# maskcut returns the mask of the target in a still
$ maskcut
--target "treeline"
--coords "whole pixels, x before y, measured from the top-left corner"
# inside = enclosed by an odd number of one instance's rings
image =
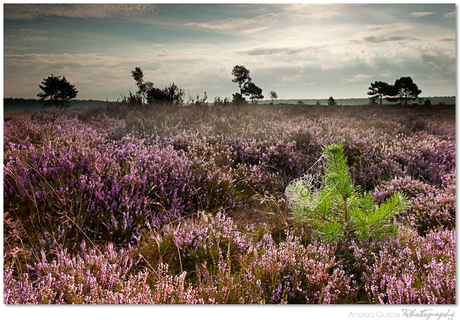
[[[327,105],[328,98],[311,98],[307,99],[301,98],[297,98],[293,99],[282,99],[274,100],[274,104],[288,104],[311,105],[317,105],[318,103],[321,105]],[[456,102],[456,96],[439,96],[437,97],[423,97],[417,98],[416,104],[423,104],[426,100],[430,100],[432,105],[444,104],[449,105],[454,105]],[[337,98],[335,100],[338,105],[350,106],[357,105],[366,105],[370,104],[370,98]],[[262,104],[268,104],[272,102],[272,100],[264,100],[259,102]],[[382,104],[384,105],[395,104],[392,102],[388,102],[384,98]]]
[[[43,102],[38,99],[9,98],[4,98],[4,111],[38,111],[43,109]],[[327,99],[320,98],[316,99],[285,99],[260,101],[260,104],[268,104],[274,102],[274,104],[287,104],[310,105],[315,105],[318,103],[322,105],[327,105]],[[70,100],[70,109],[78,108],[87,108],[93,106],[102,106],[106,104],[116,103],[116,101],[86,100]],[[444,104],[449,105],[455,105],[456,101],[456,96],[442,96],[440,97],[429,97],[419,98],[417,102],[418,104],[422,104],[429,99],[432,105]],[[347,98],[339,99],[341,98],[335,100],[338,105],[350,106],[361,105],[369,105],[369,98]],[[223,101],[228,101],[228,99],[222,99],[218,98],[216,102]],[[206,100],[206,96],[202,98],[199,97],[198,101]],[[393,104],[384,100],[383,100],[383,104]],[[187,102],[186,105],[191,104],[191,102]],[[197,101],[194,97],[194,101],[197,102]]]
[[[34,111],[44,108],[86,108],[92,106],[105,105],[109,101],[91,100],[74,100],[79,91],[64,77],[51,75],[45,78],[39,86],[42,92],[36,95],[42,100],[9,98],[4,98],[4,111]],[[145,80],[143,72],[140,67],[136,67],[130,73],[138,89],[135,93],[130,91],[128,96],[122,94],[122,99],[117,101],[126,104],[130,107],[140,109],[150,105],[160,105],[181,106],[185,104],[189,106],[208,106],[206,91],[202,98],[196,95],[196,99],[189,95],[188,102],[185,98],[185,90],[179,87],[174,83],[162,89],[154,86],[153,82]],[[392,84],[380,81],[373,82],[368,89],[368,103],[372,104],[397,103],[406,105],[416,101],[420,104],[426,105],[437,104],[451,104],[445,102],[437,97],[420,98],[419,96],[422,92],[410,77],[401,77]],[[253,104],[264,99],[263,90],[254,83],[247,68],[237,64],[230,73],[234,77],[231,81],[238,85],[239,92],[232,94],[232,99],[215,97],[213,104],[219,106],[231,103],[239,104],[247,102],[245,96],[249,97]],[[360,105],[364,103],[354,101],[350,103],[346,100],[336,101],[332,96],[324,103],[317,99],[314,105],[326,105],[330,106],[345,105]],[[269,91],[272,106],[278,97],[275,91]],[[309,104],[299,99],[297,105]],[[454,98],[452,103],[455,104],[455,97],[449,97]]]
[[[15,98],[9,97],[11,98],[4,98],[4,111],[38,111],[43,109],[43,101],[39,99],[33,99]],[[93,100],[70,100],[69,103],[71,109],[78,108],[86,108],[94,106],[101,106],[111,102],[99,100]]]
[[[135,67],[131,74],[138,89],[135,94],[129,91],[129,95],[122,98],[122,102],[126,103],[137,108],[141,108],[145,105],[151,105],[158,104],[162,105],[166,104],[174,106],[180,106],[185,103],[190,106],[208,106],[206,91],[202,98],[196,95],[196,99],[190,95],[187,102],[185,98],[185,90],[179,87],[174,83],[162,89],[155,87],[153,82],[145,80],[143,70],[139,67]],[[240,91],[232,94],[232,103],[237,103],[239,104],[248,102],[244,96],[248,96],[252,103],[256,103],[265,97],[262,95],[263,90],[254,83],[250,75],[250,71],[245,66],[236,65],[233,69],[231,73],[234,78],[232,82],[237,83]],[[214,101],[214,105],[226,105],[230,103],[230,98],[225,98],[215,97]],[[275,91],[270,91],[269,95],[272,101],[278,97]]]

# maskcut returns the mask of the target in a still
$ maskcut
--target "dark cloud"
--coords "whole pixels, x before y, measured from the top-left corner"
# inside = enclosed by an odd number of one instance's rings
[[[369,36],[371,37],[366,37],[362,39],[364,41],[368,43],[380,43],[387,42],[406,41],[417,41],[421,39],[413,37],[405,36],[395,36],[385,37],[381,37]]]
[[[440,41],[451,42],[455,42],[456,40],[456,38],[454,37],[447,37],[440,39]]]
[[[130,16],[150,14],[157,12],[157,6],[154,4],[4,4],[4,19],[27,20],[31,20],[38,17],[49,16],[73,17],[86,18],[99,18],[119,16]]]

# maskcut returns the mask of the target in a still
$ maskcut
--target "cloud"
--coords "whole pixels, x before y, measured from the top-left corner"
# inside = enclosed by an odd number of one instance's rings
[[[345,81],[352,82],[365,79],[372,78],[372,76],[370,75],[360,74],[355,75],[353,78],[349,79],[345,79],[347,80]]]
[[[338,14],[343,7],[339,4],[303,4],[299,3],[297,4],[285,4],[281,5],[284,12],[286,12],[289,20],[299,22],[311,22],[313,21],[331,17],[332,16]]]
[[[449,34],[445,34],[444,37],[438,39],[439,41],[448,42],[455,42],[456,40],[456,35],[453,33],[447,33]]]
[[[18,29],[12,30],[5,36],[7,40],[5,40],[5,44],[15,43],[13,44],[22,43],[33,43],[40,42],[49,41],[54,40],[45,35],[49,32],[41,30],[26,28],[21,28],[23,29]]]
[[[312,21],[330,17],[331,16],[337,14],[337,10],[330,10],[328,11],[310,14],[298,15],[292,15],[291,14],[290,19],[294,21],[306,22],[310,22]]]
[[[319,18],[328,17],[331,13],[335,13],[338,9],[340,10],[344,6],[340,4],[328,3],[293,3],[289,4],[272,4],[280,8],[284,11],[290,14],[295,13],[306,13]]]
[[[153,53],[153,56],[161,57],[165,57],[177,55],[186,55],[190,53],[181,51],[177,50],[174,50],[170,51],[166,49],[163,49],[163,50],[159,52]]]
[[[4,65],[10,67],[27,68],[54,67],[58,66],[60,67],[67,66],[78,67],[101,66],[114,66],[123,62],[123,59],[115,56],[110,56],[99,54],[65,54],[4,54]]]
[[[259,28],[255,28],[243,30],[242,29],[241,33],[246,34],[254,34],[259,33],[268,29],[270,27],[257,27]]]
[[[238,55],[256,56],[265,55],[286,55],[284,54],[291,55],[300,53],[311,52],[316,52],[325,47],[324,46],[318,47],[320,46],[309,46],[311,47],[295,48],[289,47],[257,48],[249,50],[239,51],[235,53]]]
[[[393,31],[406,30],[412,28],[411,26],[410,26],[406,23],[395,23],[391,24],[368,24],[363,27],[368,30],[379,31]]]
[[[365,25],[364,28],[370,30],[377,30],[386,29],[394,25],[392,24],[367,24],[369,25]]]
[[[419,39],[414,37],[402,36],[378,37],[372,36],[371,36],[369,37],[365,37],[362,39],[366,42],[370,43],[374,43],[393,42],[398,41],[416,41],[421,39]]]
[[[455,58],[450,57],[443,54],[433,54],[435,55],[427,54],[422,54],[421,57],[422,61],[430,65],[438,72],[442,72],[446,74],[447,75],[455,75],[456,69],[456,65]]]
[[[414,18],[418,18],[423,17],[425,16],[434,14],[434,12],[413,12],[407,17]]]
[[[456,12],[454,9],[454,11],[444,14],[443,17],[448,18],[455,18],[456,16]]]
[[[343,69],[346,66],[342,63],[331,63],[329,64],[320,64],[320,66],[321,70],[328,71],[333,70],[331,71],[335,71]]]
[[[248,19],[240,19],[230,18],[225,20],[208,22],[200,23],[195,22],[184,24],[187,26],[191,26],[205,29],[218,30],[230,30],[240,28],[249,24],[265,22],[270,21],[276,16],[276,14],[271,13],[267,14]]]
[[[123,15],[124,16],[132,16],[156,13],[157,9],[156,5],[152,4],[4,4],[4,19],[29,20],[39,17],[46,16],[58,16],[80,18],[103,18]]]
[[[5,51],[11,52],[16,51],[23,51],[37,49],[41,49],[45,42],[51,42],[55,40],[55,39],[48,36],[49,33],[46,31],[35,29],[25,28],[20,29],[13,29],[4,35],[4,47]]]
[[[384,24],[368,24],[364,26],[364,30],[359,31],[353,34],[352,38],[357,40],[374,41],[386,42],[387,41],[400,41],[398,40],[388,40],[383,36],[394,35],[404,33],[412,34],[415,29],[417,29],[416,25],[405,22],[404,23]]]

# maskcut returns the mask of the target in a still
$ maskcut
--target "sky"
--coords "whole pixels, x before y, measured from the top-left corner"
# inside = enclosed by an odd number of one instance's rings
[[[162,88],[174,83],[185,90],[186,99],[207,93],[208,101],[213,101],[214,97],[229,98],[240,89],[232,80],[231,71],[235,65],[242,65],[249,69],[252,81],[261,88],[266,100],[270,91],[275,91],[279,99],[366,98],[370,83],[381,80],[392,84],[400,77],[410,76],[422,91],[419,97],[440,96],[454,96],[456,92],[456,4],[316,4],[304,3],[282,4],[216,4],[148,4],[70,4],[60,3],[38,4],[3,4],[4,97],[31,98],[38,99],[39,85],[49,75],[63,76],[79,90],[77,99],[115,100],[138,90],[130,73],[136,67],[141,67],[145,80],[153,82],[155,87]]]

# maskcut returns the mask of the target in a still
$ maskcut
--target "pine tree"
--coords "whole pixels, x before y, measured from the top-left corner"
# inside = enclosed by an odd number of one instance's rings
[[[403,212],[406,208],[404,195],[396,193],[384,204],[377,206],[370,194],[362,194],[360,188],[354,186],[347,168],[342,144],[332,144],[323,147],[323,155],[326,161],[326,168],[323,180],[323,186],[319,189],[315,189],[313,178],[306,176],[292,182],[286,189],[286,196],[293,207],[295,220],[309,223],[326,241],[333,242],[345,238],[375,239],[379,240],[386,236],[396,233],[397,227],[393,220],[394,216]]]
[[[42,90],[44,91],[36,95],[41,98],[44,103],[44,106],[60,108],[61,109],[70,106],[69,101],[77,96],[78,92],[75,87],[67,81],[65,77],[55,76],[51,75],[51,76],[43,80],[39,86]]]

